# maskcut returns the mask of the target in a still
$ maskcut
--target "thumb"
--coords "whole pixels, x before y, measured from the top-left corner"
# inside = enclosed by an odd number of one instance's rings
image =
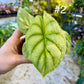
[[[16,40],[21,39],[19,38],[23,35],[20,31],[19,28],[17,28],[12,35],[12,37]]]
[[[32,61],[26,59],[23,55],[19,55],[19,62],[18,60],[19,64],[29,63],[32,64]]]

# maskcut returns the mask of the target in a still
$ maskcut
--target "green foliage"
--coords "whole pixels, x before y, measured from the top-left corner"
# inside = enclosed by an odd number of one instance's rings
[[[30,17],[28,13],[25,13],[25,10],[21,8],[20,7],[18,14],[19,12],[18,19],[21,19],[19,20],[18,20],[18,24],[25,24],[23,25],[18,25],[20,30],[23,32],[25,32],[25,28],[28,29],[26,33],[24,34],[26,35],[25,38],[25,44],[24,42],[22,50],[24,57],[25,57],[33,62],[34,65],[42,75],[44,77],[49,73],[55,69],[59,65],[63,58],[67,50],[68,55],[70,52],[71,44],[71,40],[69,34],[61,29],[59,25],[55,19],[50,15],[48,13],[44,12],[43,16],[41,16],[37,15],[36,17],[32,18],[32,20],[30,24],[28,24],[31,18]],[[24,18],[25,16],[25,20]],[[26,25],[27,24],[29,25]]]
[[[71,5],[70,3],[70,7],[69,5],[66,10],[70,13],[76,10],[76,7],[75,9],[73,2]]]
[[[13,3],[12,3],[7,4],[13,6]]]
[[[79,39],[74,48],[74,53],[77,53],[78,56],[84,56],[84,39],[81,39],[80,41]]]
[[[24,8],[28,13],[33,14],[33,10],[29,9],[31,8],[26,7]]]
[[[84,56],[82,56],[78,61],[78,62],[80,69],[80,73],[79,78],[84,77]]]
[[[60,0],[51,0],[51,3],[57,5],[61,6],[65,5],[66,7],[67,3],[67,0],[64,1]]]
[[[33,5],[30,1],[29,3],[29,0],[22,0],[22,8],[23,8],[28,12],[31,14],[33,13],[32,9],[29,8]]]
[[[80,58],[78,61],[78,62],[80,69],[80,73],[79,78],[76,84],[83,84],[84,82],[84,38],[82,39],[77,41],[77,42],[74,48],[74,54],[81,57]]]
[[[28,7],[29,7],[29,0],[22,0],[22,6],[23,8]]]
[[[0,26],[0,48],[2,46],[7,39],[11,36],[13,32],[16,28],[17,27],[17,23],[12,22],[14,23],[11,22],[5,25]]]
[[[84,77],[79,79],[78,80],[76,84],[84,84]]]
[[[75,9],[76,8],[84,7],[84,0],[75,0],[74,5]]]
[[[40,1],[39,4],[44,6],[44,7],[48,6],[47,1]]]

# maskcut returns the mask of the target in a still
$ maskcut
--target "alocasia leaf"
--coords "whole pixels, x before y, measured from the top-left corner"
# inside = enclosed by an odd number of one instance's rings
[[[34,17],[32,16],[26,11],[22,8],[19,8],[19,10],[17,16],[17,20],[18,26],[20,31],[25,34],[29,28],[30,24],[31,24]]]
[[[21,8],[20,7],[18,14],[17,21],[18,19],[18,24],[20,31],[26,35],[25,38],[25,43],[23,45],[22,51],[25,58],[26,58],[32,61],[34,65],[42,75],[44,77],[49,73],[52,71],[59,65],[63,58],[67,50],[68,55],[70,52],[71,44],[71,40],[69,34],[61,29],[59,25],[56,20],[47,13],[45,12],[43,16],[44,17],[42,17],[38,15],[35,18],[28,13],[28,12]]]
[[[66,39],[64,35],[62,33],[63,30],[61,29],[55,19],[45,12],[42,19],[41,15],[40,17],[39,15],[34,18],[29,30],[28,31],[26,34],[26,45],[28,52],[29,56],[32,61],[34,65],[42,75],[44,77],[50,72],[52,71],[59,65],[63,58],[67,48],[66,43]]]

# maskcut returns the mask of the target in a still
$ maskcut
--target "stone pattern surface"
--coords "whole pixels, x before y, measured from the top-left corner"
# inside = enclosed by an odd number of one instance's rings
[[[57,69],[56,69],[45,77],[46,78],[42,78],[42,77],[41,75],[33,65],[34,64],[23,64],[18,66],[14,69],[6,74],[2,75],[0,75],[0,84],[75,84],[78,78],[79,73],[80,71],[78,65],[73,61],[72,56],[72,52],[69,57],[66,53],[64,58],[63,60],[60,64]]]

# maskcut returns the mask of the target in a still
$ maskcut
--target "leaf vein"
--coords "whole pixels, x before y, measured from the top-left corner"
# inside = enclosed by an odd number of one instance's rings
[[[55,66],[54,60],[53,56],[49,50],[47,49],[48,52],[52,58],[53,64],[55,68]]]
[[[34,46],[31,51],[32,54],[33,52],[36,47],[43,39],[42,39],[38,41]]]
[[[61,51],[62,52],[58,45],[53,41],[51,39],[47,38],[46,39],[54,44],[55,44],[55,45],[59,50],[61,54],[62,55]]]
[[[43,34],[37,33],[36,33],[31,35],[27,38],[29,39],[34,36],[38,36]]]
[[[37,63],[36,63],[38,67],[38,65],[39,61],[42,56],[42,55],[44,51],[44,48],[38,57]]]

